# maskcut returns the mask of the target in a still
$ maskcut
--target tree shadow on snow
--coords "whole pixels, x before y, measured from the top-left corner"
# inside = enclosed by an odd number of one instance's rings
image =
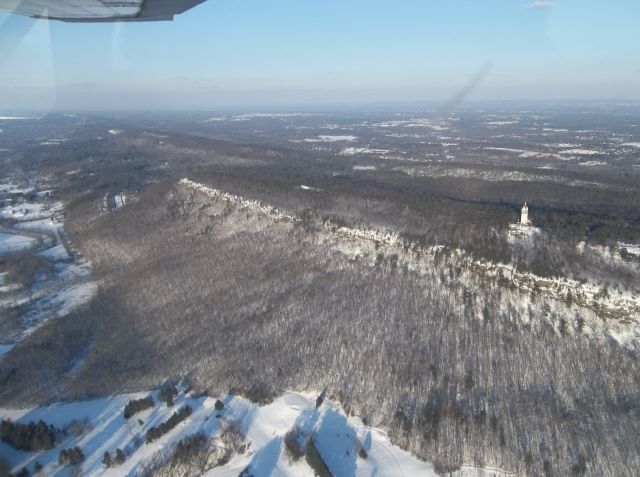
[[[355,476],[357,467],[356,462],[357,454],[358,450],[355,444],[357,440],[356,432],[349,424],[346,417],[337,410],[330,407],[324,414],[321,422],[316,434],[316,446],[327,466],[334,476],[349,477]]]
[[[271,476],[276,466],[280,456],[282,439],[279,435],[270,441],[261,449],[255,454],[248,466],[251,472],[254,477],[267,477]]]

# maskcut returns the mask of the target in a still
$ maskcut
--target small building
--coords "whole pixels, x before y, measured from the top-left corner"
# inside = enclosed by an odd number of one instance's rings
[[[530,225],[530,223],[528,217],[528,207],[526,201],[525,202],[521,210],[520,223],[522,225]]]

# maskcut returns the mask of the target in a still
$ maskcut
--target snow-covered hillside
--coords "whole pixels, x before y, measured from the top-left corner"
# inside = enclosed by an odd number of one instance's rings
[[[203,432],[212,446],[221,445],[217,438],[229,423],[238,423],[248,442],[247,451],[233,455],[229,461],[206,472],[207,477],[238,476],[244,469],[248,476],[313,476],[314,472],[304,458],[296,460],[291,457],[283,441],[286,433],[296,425],[313,442],[331,473],[337,476],[436,476],[431,464],[420,461],[391,443],[383,431],[364,425],[358,418],[347,417],[339,407],[325,400],[318,408],[315,394],[290,392],[269,404],[260,406],[238,396],[198,397],[180,392],[172,407],[158,401],[158,393],[153,391],[155,406],[125,419],[122,413],[128,400],[144,398],[148,393],[122,395],[96,400],[54,404],[50,406],[19,410],[0,409],[0,417],[22,423],[41,420],[67,432],[52,450],[35,452],[17,451],[4,442],[0,442],[0,454],[7,459],[16,473],[25,467],[31,472],[38,461],[43,467],[43,475],[65,476],[79,471],[81,475],[92,476],[140,475],[148,466],[170,457],[173,446],[187,436]],[[177,410],[188,405],[194,412],[165,435],[150,443],[145,443],[144,436],[149,429],[165,421]],[[83,463],[74,466],[62,466],[57,462],[60,449],[80,446],[85,456]],[[108,468],[102,462],[105,452],[113,453],[120,448],[126,456],[124,463]],[[223,410],[215,410],[218,398],[224,405]]]

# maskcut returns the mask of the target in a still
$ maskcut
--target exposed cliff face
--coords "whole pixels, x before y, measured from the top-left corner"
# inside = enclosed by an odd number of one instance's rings
[[[423,275],[428,274],[433,270],[436,260],[460,271],[458,279],[461,285],[476,290],[484,281],[489,280],[515,290],[521,294],[520,300],[524,306],[537,297],[548,301],[555,308],[577,311],[588,321],[588,326],[600,338],[607,336],[615,339],[627,347],[634,348],[640,343],[640,294],[608,289],[604,284],[593,282],[580,282],[567,278],[549,278],[516,270],[512,265],[474,258],[461,249],[435,245],[427,246],[403,237],[395,231],[345,227],[327,221],[322,224],[319,240],[329,243],[352,260],[359,260],[372,265],[385,265],[408,270]],[[183,178],[179,182],[180,186],[203,193],[211,199],[267,216],[274,220],[300,224],[302,219],[260,201],[250,200]],[[482,306],[476,306],[477,317],[482,317]],[[585,323],[581,323],[581,332]]]

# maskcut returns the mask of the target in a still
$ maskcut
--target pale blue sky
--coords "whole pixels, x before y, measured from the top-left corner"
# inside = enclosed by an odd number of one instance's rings
[[[168,109],[339,103],[343,102],[448,100],[476,79],[467,99],[561,100],[566,99],[640,99],[640,2],[636,0],[559,0],[552,2],[521,0],[331,0],[211,0],[177,17],[174,22],[102,24],[74,24],[36,20],[0,13],[0,107],[32,107],[49,109],[152,108]]]

